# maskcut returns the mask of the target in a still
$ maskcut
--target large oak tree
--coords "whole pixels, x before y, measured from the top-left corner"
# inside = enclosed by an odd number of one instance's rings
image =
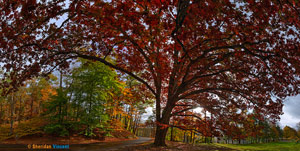
[[[293,0],[265,0],[261,1],[249,0],[238,0],[234,2],[227,0],[134,0],[130,1],[114,0],[75,0],[71,1],[61,0],[48,1],[44,0],[10,0],[8,1],[0,1],[0,61],[6,74],[3,78],[9,77],[12,82],[2,82],[1,85],[6,88],[6,93],[20,85],[25,80],[41,74],[47,74],[56,68],[67,69],[70,62],[78,57],[98,61],[132,77],[144,84],[147,89],[152,92],[156,100],[156,112],[157,128],[155,140],[155,145],[165,145],[165,140],[170,118],[190,109],[200,106],[216,114],[231,114],[232,110],[228,106],[241,110],[250,109],[269,117],[278,118],[282,108],[282,101],[286,96],[299,94],[299,28],[300,4]],[[107,60],[108,55],[114,62]]]

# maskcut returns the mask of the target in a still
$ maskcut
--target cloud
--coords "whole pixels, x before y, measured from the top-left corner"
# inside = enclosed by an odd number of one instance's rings
[[[289,97],[284,103],[283,111],[285,113],[279,117],[281,117],[280,123],[282,127],[287,126],[285,125],[296,128],[296,123],[300,122],[300,95],[293,97]]]
[[[153,110],[152,112],[153,108],[154,107],[150,107],[146,108],[146,114],[145,112],[142,116],[142,120],[145,121],[147,120],[149,116],[153,115]]]

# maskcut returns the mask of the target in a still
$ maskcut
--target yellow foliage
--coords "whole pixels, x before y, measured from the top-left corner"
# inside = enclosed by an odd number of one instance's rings
[[[28,121],[25,121],[14,126],[14,131],[13,135],[9,135],[10,131],[10,125],[2,125],[0,128],[0,141],[2,141],[10,138],[14,138],[18,137],[18,138],[29,135],[38,134],[42,134],[43,132],[43,128],[47,123],[44,119],[40,118],[34,118]]]
[[[50,96],[54,96],[58,94],[57,93],[55,89],[54,89],[50,86],[47,87],[41,90],[42,98],[43,102],[44,101],[48,100]]]

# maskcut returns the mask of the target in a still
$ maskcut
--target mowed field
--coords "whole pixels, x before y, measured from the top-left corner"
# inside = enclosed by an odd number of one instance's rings
[[[273,143],[255,144],[245,144],[241,145],[225,144],[214,144],[216,145],[238,150],[245,151],[263,150],[266,151],[300,151],[300,143],[290,142],[275,142],[277,143]]]
[[[180,142],[175,142],[167,141],[167,146],[163,147],[159,147],[153,146],[153,142],[141,144],[139,145],[129,146],[126,148],[121,148],[117,151],[129,150],[136,151],[300,151],[300,143],[297,144],[293,142],[279,142],[275,143],[255,144],[240,145],[226,144],[219,144],[215,143],[211,144],[205,144],[203,143],[195,145],[188,144]]]

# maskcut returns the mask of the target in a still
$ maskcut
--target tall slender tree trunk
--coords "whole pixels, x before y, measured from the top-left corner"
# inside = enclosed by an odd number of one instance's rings
[[[208,134],[207,129],[207,125],[206,121],[207,123],[206,118],[206,110],[204,110],[205,115],[204,113],[205,116],[204,118],[205,122],[205,133],[206,131],[205,136],[205,143],[207,143],[207,132]]]
[[[124,116],[124,127],[127,131],[128,129],[128,120],[127,116]]]
[[[193,140],[193,131],[191,129],[190,134],[190,143],[194,143],[192,142]]]
[[[171,128],[171,132],[170,141],[173,141],[173,125]]]
[[[33,116],[33,98],[36,98],[33,96],[31,96],[31,100],[30,109],[30,120]]]
[[[2,124],[3,120],[2,122],[3,116],[3,106],[1,102],[0,104],[0,124]]]
[[[76,109],[77,107],[76,112],[76,116],[75,120],[77,123],[79,116],[79,109],[80,105],[78,103],[77,105]]]
[[[192,133],[193,135],[192,139],[193,137],[192,142],[193,146],[194,145],[195,141],[195,132]]]
[[[21,116],[22,108],[21,110],[22,104],[22,98],[20,96],[19,101],[20,101],[18,115],[18,122],[19,124],[21,120]]]
[[[92,106],[92,98],[93,90],[92,90],[90,95],[89,96],[89,109],[88,113],[89,111],[88,116],[89,116],[88,118],[89,120],[87,121],[91,122],[88,124],[88,135],[92,134],[92,125],[90,123],[92,122],[91,116]]]
[[[11,103],[10,101],[11,105],[10,103],[11,107],[10,105],[11,110],[10,119],[10,135],[14,134],[13,133],[13,127],[14,121],[13,117],[14,111],[14,94],[12,94],[11,99]]]
[[[63,100],[60,100],[59,99],[59,123],[62,123],[62,102],[61,101]],[[60,71],[60,80],[59,84],[60,94],[61,95],[63,95],[62,92],[63,91],[62,88],[62,80],[63,78],[62,71]],[[61,97],[60,95],[60,99],[61,99]]]
[[[210,143],[213,143],[213,139],[212,126],[213,125],[212,116],[213,116],[211,112],[210,114],[210,122],[209,127],[210,125],[209,129],[210,127],[210,137],[211,135]]]

